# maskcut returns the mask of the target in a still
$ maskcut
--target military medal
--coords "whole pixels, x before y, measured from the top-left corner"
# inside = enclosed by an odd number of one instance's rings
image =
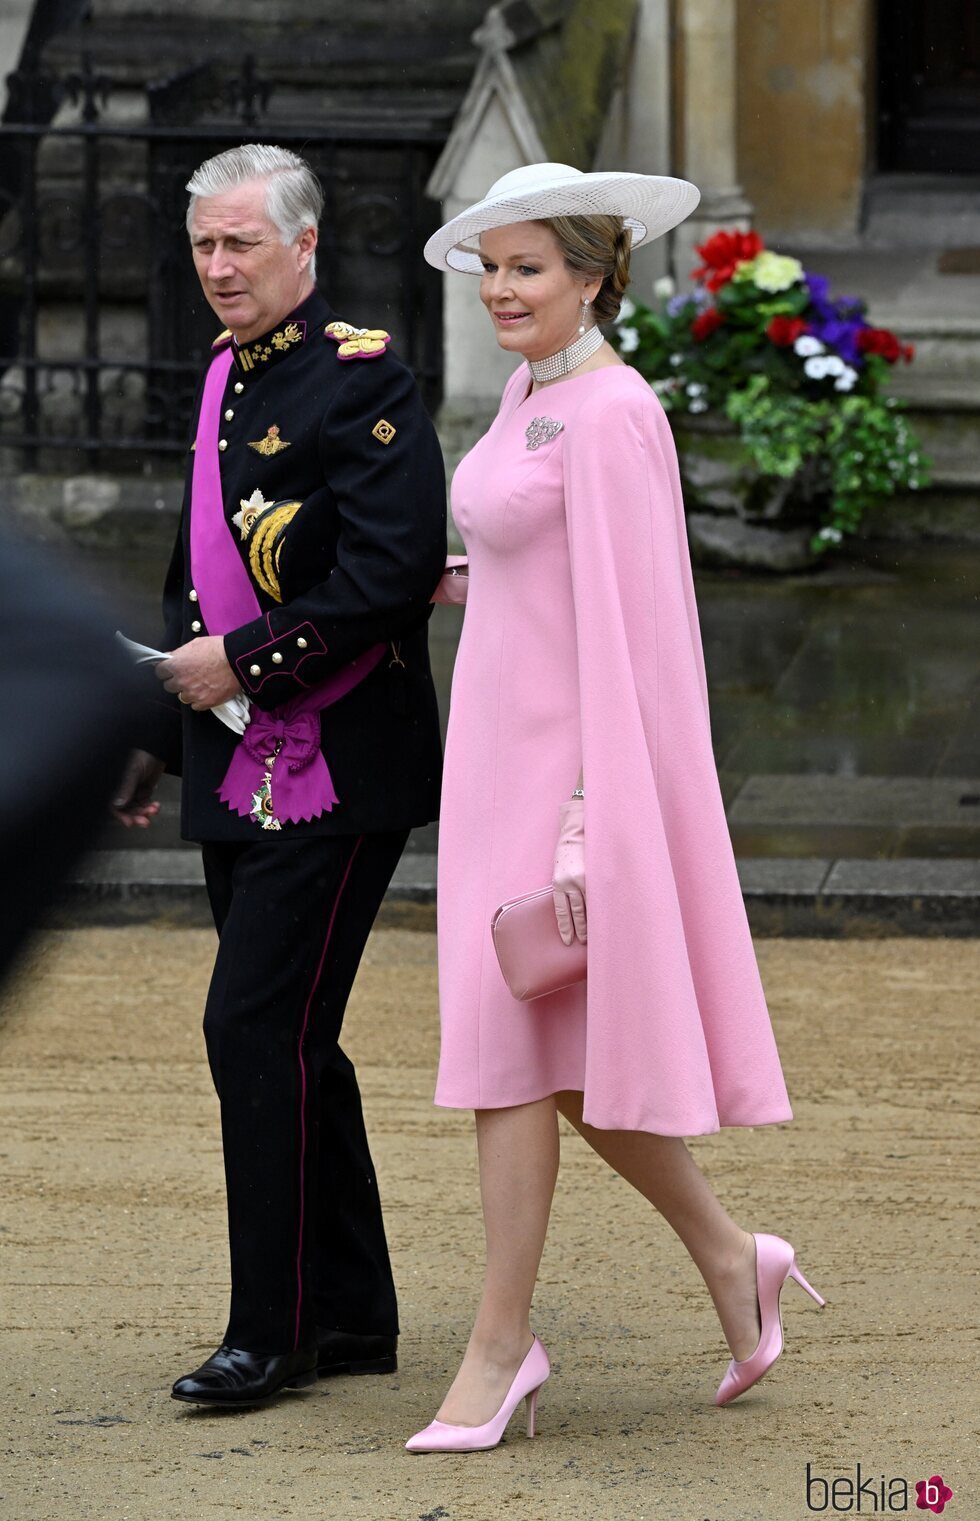
[[[266,758],[266,769],[256,790],[252,793],[250,812],[250,817],[265,831],[280,831],[282,826],[279,820],[275,815],[272,794],[272,771],[280,749],[278,744],[276,750]]]
[[[232,523],[239,529],[242,541],[248,537],[258,517],[271,503],[267,502],[260,489],[256,489],[248,499],[240,499],[240,511],[232,516]]]

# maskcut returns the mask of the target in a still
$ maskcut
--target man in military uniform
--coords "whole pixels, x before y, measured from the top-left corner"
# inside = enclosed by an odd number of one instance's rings
[[[231,1309],[223,1345],[197,1371],[176,1381],[174,1398],[218,1405],[255,1405],[330,1372],[390,1372],[396,1367],[396,1303],[379,1201],[354,1070],[337,1043],[345,1006],[367,936],[411,827],[436,817],[442,755],[425,632],[430,601],[445,564],[445,487],[440,448],[411,375],[391,351],[388,334],[340,323],[313,283],[321,189],[302,158],[278,148],[251,146],[228,151],[204,163],[189,183],[188,227],[194,260],[207,299],[225,325],[198,397],[182,521],[164,592],[166,661],[157,668],[164,687],[148,710],[142,750],[133,755],[116,811],[125,823],[146,824],[156,809],[150,795],[164,763],[183,772],[183,834],[202,843],[207,886],[220,940],[204,1020],[209,1062],[220,1101],[230,1232]],[[241,736],[212,710],[245,697],[251,718]]]

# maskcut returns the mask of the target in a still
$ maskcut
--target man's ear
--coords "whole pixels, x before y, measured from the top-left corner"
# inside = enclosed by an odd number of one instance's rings
[[[305,269],[314,253],[318,242],[317,228],[311,226],[303,230],[297,241],[300,256],[299,261],[299,269]]]

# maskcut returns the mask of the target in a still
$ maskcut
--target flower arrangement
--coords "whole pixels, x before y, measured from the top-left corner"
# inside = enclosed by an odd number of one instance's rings
[[[856,530],[868,505],[901,489],[914,489],[926,481],[925,463],[899,402],[882,392],[893,365],[913,359],[913,349],[890,331],[870,325],[860,298],[832,299],[827,277],[806,272],[799,260],[767,249],[758,233],[719,231],[696,249],[703,262],[692,274],[695,285],[678,294],[669,278],[655,283],[656,306],[625,300],[615,329],[619,352],[649,380],[667,410],[726,417],[739,433],[742,447],[761,476],[793,482],[795,498],[808,507],[814,530],[809,547],[818,556]]]

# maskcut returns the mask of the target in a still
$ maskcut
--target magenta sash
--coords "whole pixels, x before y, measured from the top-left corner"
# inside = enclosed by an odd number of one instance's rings
[[[241,817],[255,817],[253,801],[269,772],[273,806],[272,823],[308,821],[332,810],[338,799],[320,744],[320,712],[350,692],[379,662],[386,646],[377,644],[317,686],[267,713],[252,705],[250,722],[239,742],[217,795]],[[262,616],[256,593],[225,516],[217,449],[221,402],[233,357],[230,345],[216,355],[206,377],[199,417],[192,477],[190,527],[191,576],[208,633],[220,636]]]

